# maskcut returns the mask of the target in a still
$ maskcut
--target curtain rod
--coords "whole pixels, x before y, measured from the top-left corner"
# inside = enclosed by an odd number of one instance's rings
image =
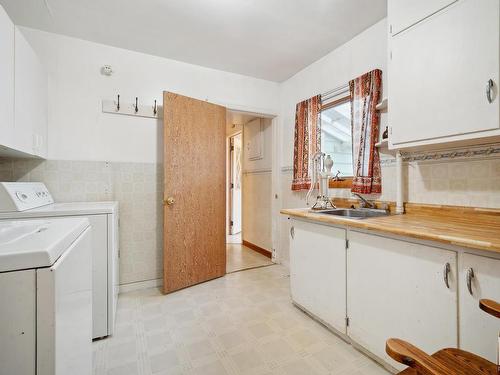
[[[349,84],[345,84],[345,85],[340,86],[326,92],[322,94],[321,95],[322,100],[329,99],[336,96],[346,92],[349,91]]]

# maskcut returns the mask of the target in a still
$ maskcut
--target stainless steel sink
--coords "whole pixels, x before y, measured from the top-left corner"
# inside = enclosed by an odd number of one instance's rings
[[[352,219],[363,219],[373,217],[389,216],[391,214],[385,210],[371,209],[336,209],[332,210],[322,211],[317,211],[317,213],[326,215],[330,215],[344,217]]]

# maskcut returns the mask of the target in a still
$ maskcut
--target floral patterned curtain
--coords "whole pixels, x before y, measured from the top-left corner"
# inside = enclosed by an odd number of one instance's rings
[[[376,108],[377,103],[381,100],[382,71],[377,69],[363,75],[349,82],[350,89],[353,149],[353,162],[354,174],[351,191],[355,193],[366,194],[370,194],[381,193],[381,180],[380,159],[378,150],[375,145],[379,138],[379,128],[380,116]]]
[[[294,147],[293,179],[291,189],[294,191],[307,190],[310,188],[311,180],[310,162],[313,154],[320,150],[321,138],[321,132],[318,119],[321,103],[321,97],[318,95],[296,104]]]

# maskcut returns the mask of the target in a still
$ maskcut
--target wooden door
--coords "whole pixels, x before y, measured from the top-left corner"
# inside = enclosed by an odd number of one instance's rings
[[[164,293],[169,293],[202,282],[225,275],[226,258],[225,237],[226,210],[225,193],[225,157],[226,147],[225,142],[226,108],[217,105],[172,93],[164,92],[163,104],[164,112],[164,268]]]
[[[391,359],[385,352],[385,343],[388,338],[395,337],[410,342],[428,353],[433,353],[440,349],[448,347],[457,347],[457,254],[451,251],[359,232],[348,231],[349,247],[347,254],[347,313],[349,320],[347,331],[350,338],[396,368],[404,367]],[[445,283],[445,266],[448,262],[450,268],[447,277],[449,288]]]
[[[479,300],[483,298],[500,301],[500,259],[497,259],[464,253],[461,259],[459,289],[460,315],[459,320],[460,344],[460,348],[481,356],[495,363],[497,360],[498,335],[500,331],[500,319],[494,317],[479,309]],[[468,286],[468,280],[470,277],[470,292]]]
[[[346,241],[346,230],[338,228],[302,221],[292,220],[292,225],[290,233],[290,277],[292,300],[341,333],[346,334]]]

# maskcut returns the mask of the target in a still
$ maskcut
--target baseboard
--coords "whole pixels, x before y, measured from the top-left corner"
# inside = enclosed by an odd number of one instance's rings
[[[155,279],[135,282],[123,284],[122,283],[119,287],[119,293],[125,293],[139,290],[151,288],[155,287],[159,287],[163,285],[163,279],[159,278],[160,279]]]
[[[245,240],[242,240],[242,244],[247,247],[271,259],[272,259],[272,252],[258,246]]]

